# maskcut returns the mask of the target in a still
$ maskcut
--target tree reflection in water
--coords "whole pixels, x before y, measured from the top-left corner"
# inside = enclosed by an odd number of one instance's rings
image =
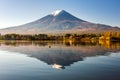
[[[60,69],[65,69],[66,66],[70,66],[74,63],[80,61],[84,61],[86,56],[87,57],[102,55],[108,56],[110,53],[115,52],[119,52],[120,50],[120,42],[105,42],[107,41],[102,42],[98,41],[100,42],[61,42],[53,41],[49,42],[45,41],[1,41],[0,44],[0,49],[9,51],[18,52],[22,54],[28,55],[29,57],[33,57],[48,64],[49,66],[50,64],[53,68]]]

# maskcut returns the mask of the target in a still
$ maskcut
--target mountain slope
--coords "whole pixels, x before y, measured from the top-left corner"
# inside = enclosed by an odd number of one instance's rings
[[[74,32],[78,31],[78,32],[82,31],[86,32],[84,31],[97,31],[112,30],[120,30],[120,29],[116,27],[116,28],[106,25],[100,24],[91,23],[83,20],[76,17],[75,17],[67,12],[63,10],[58,10],[54,12],[53,13],[46,16],[33,22],[28,23],[23,25],[13,27],[0,30],[0,33],[4,34],[8,33],[12,33],[27,34],[34,34],[43,33],[56,32],[60,31],[58,32]]]

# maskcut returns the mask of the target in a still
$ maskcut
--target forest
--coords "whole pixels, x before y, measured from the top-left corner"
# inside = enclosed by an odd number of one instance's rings
[[[0,40],[30,40],[28,41],[37,40],[46,40],[47,41],[51,40],[64,41],[62,40],[67,41],[67,40],[78,41],[92,41],[90,40],[95,41],[102,40],[102,41],[106,40],[113,41],[120,41],[120,32],[103,32],[101,33],[94,33],[80,34],[61,34],[57,35],[45,34],[33,34],[35,35],[28,34],[24,35],[26,34],[18,34],[12,33],[14,34],[8,34],[0,35]]]

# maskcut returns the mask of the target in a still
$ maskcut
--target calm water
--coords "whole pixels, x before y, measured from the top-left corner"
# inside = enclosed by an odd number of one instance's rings
[[[74,43],[72,42],[12,42],[14,41],[10,42],[11,41],[7,42],[0,42],[0,80],[120,80],[120,43],[116,42],[113,43],[107,42],[92,43],[92,42],[87,43],[79,42]]]

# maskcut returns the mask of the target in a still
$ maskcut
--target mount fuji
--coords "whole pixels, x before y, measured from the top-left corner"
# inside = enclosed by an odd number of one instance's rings
[[[2,34],[14,33],[21,34],[32,34],[47,33],[65,33],[63,32],[68,33],[74,33],[78,32],[76,33],[83,32],[93,32],[108,31],[116,31],[120,30],[120,28],[116,27],[108,26],[110,25],[98,24],[89,22],[78,18],[72,15],[64,10],[57,10],[52,13],[42,18],[37,20],[23,25],[11,27],[9,28],[1,29],[0,32]]]

